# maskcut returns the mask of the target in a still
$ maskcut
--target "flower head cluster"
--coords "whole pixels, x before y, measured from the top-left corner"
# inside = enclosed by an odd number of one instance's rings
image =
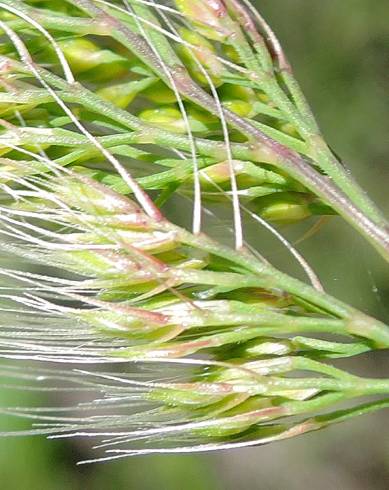
[[[7,41],[2,44],[0,56],[0,190],[0,238],[7,265],[1,268],[0,356],[7,359],[55,362],[65,365],[65,370],[32,369],[27,373],[11,364],[2,366],[2,376],[26,380],[43,389],[85,390],[91,398],[79,406],[60,407],[61,415],[31,409],[4,409],[5,413],[39,420],[40,425],[31,432],[98,438],[110,458],[145,452],[210,450],[257,444],[290,437],[387,405],[385,400],[319,416],[337,403],[389,392],[387,380],[366,380],[334,367],[327,361],[389,346],[388,327],[327,295],[306,260],[267,222],[292,223],[314,215],[340,213],[358,229],[367,226],[369,239],[384,255],[382,217],[339,163],[324,142],[277,41],[261,17],[240,1],[162,2],[82,0],[40,2],[4,0],[0,4],[0,28]],[[277,270],[246,243],[243,233],[244,214],[270,229],[302,265],[313,285],[308,285]],[[235,249],[203,234],[204,202],[216,214],[220,202],[232,209]],[[176,194],[193,202],[193,232],[172,223],[160,210]],[[114,371],[74,370],[74,364],[111,363]]]

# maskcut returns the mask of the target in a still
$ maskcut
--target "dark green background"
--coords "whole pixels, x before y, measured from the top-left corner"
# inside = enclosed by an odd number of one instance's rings
[[[81,443],[48,442],[39,438],[0,440],[0,485],[3,490],[119,490],[123,489],[200,490],[232,489],[249,490],[295,490],[303,488],[318,490],[386,490],[389,486],[389,416],[387,412],[359,419],[341,426],[271,446],[210,455],[150,457],[124,460],[107,464],[82,467],[75,466],[75,461],[88,455],[87,448]],[[389,5],[387,0],[264,0],[255,2],[275,30],[286,48],[298,78],[331,145],[349,166],[354,174],[387,213],[389,210],[388,190],[389,178],[388,96],[389,68]],[[356,306],[389,321],[389,287],[385,266],[343,223],[335,219],[300,248],[315,267],[329,291]],[[387,352],[346,363],[347,367],[357,373],[380,377],[389,375]],[[277,263],[286,267],[290,259],[265,242],[260,250]],[[291,238],[296,238],[307,229],[305,224],[301,229],[285,230]],[[27,394],[21,403],[38,403]],[[1,405],[12,402],[0,392]],[[254,237],[259,233],[253,229],[249,232]]]

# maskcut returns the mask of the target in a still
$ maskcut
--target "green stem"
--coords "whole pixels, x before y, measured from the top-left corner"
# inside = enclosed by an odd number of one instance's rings
[[[356,377],[348,379],[312,378],[272,378],[270,383],[271,389],[283,389],[287,390],[292,389],[317,389],[321,391],[331,391],[340,392],[353,397],[360,396],[383,395],[389,395],[389,379],[365,379]]]
[[[258,85],[276,104],[286,117],[298,130],[308,144],[310,150],[309,154],[320,167],[338,186],[363,213],[382,228],[387,227],[387,222],[382,214],[343,166],[334,156],[322,137],[314,117],[283,53],[278,53],[278,58],[281,63],[280,68],[282,79],[293,98],[290,100],[285,91],[281,89],[275,73],[273,62],[266,45],[262,38],[258,35],[249,15],[243,6],[234,1],[234,7],[241,15],[237,18],[243,21],[254,44],[255,49],[258,54],[258,61],[253,54],[251,47],[238,27],[237,35],[232,38],[232,43],[240,54],[248,69],[259,75]],[[265,22],[261,19],[269,38],[277,43],[276,51],[279,50],[279,44],[274,35]]]
[[[252,255],[242,250],[237,251],[223,245],[202,234],[196,236],[169,223],[165,223],[161,226],[175,230],[181,241],[224,258],[238,264],[258,276],[261,285],[267,289],[280,288],[295,296],[303,299],[334,315],[348,320],[346,328],[349,333],[370,339],[380,348],[389,348],[389,327],[377,320],[362,313],[350,306],[333,297],[281,272],[269,264],[259,261]]]

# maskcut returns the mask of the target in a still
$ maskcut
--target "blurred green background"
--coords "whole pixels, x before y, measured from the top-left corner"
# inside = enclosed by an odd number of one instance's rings
[[[389,412],[354,420],[350,423],[275,445],[209,455],[145,457],[98,465],[76,467],[76,461],[90,456],[87,447],[79,442],[46,441],[42,438],[0,439],[0,485],[3,490],[119,490],[123,489],[200,490],[279,490],[304,488],[318,490],[386,490],[389,486]],[[291,60],[298,78],[331,145],[384,210],[388,213],[389,155],[388,121],[389,107],[389,5],[387,0],[263,0],[255,2],[281,39]],[[315,267],[328,291],[389,322],[389,284],[386,266],[342,223],[335,218],[313,237],[301,244],[300,249]],[[387,353],[371,356],[364,356],[347,363],[347,367],[357,373],[380,377],[389,375],[389,364]],[[287,269],[291,260],[278,248],[261,241],[261,251],[277,264]],[[25,400],[11,400],[0,392],[0,403],[36,404],[33,394],[24,394]],[[285,230],[291,239],[298,239],[307,228],[304,224],[301,229]],[[254,245],[258,230],[253,228],[250,232]],[[292,266],[291,272],[298,273]]]

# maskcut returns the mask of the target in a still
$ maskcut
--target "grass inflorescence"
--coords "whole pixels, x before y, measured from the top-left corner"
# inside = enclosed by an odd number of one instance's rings
[[[365,379],[335,367],[331,360],[389,347],[389,327],[326,293],[314,271],[274,225],[292,224],[312,216],[340,215],[389,260],[388,223],[325,142],[274,33],[246,0],[161,2],[137,0],[111,1],[98,0],[40,1],[1,0],[0,7],[1,52],[0,121],[0,235],[4,257],[17,265],[1,267],[0,355],[7,359],[62,363],[61,371],[34,367],[27,373],[15,364],[2,366],[2,376],[25,382],[35,389],[87,392],[91,399],[77,406],[38,409],[8,408],[2,412],[39,422],[28,433],[97,438],[108,459],[149,452],[181,452],[246,446],[285,439],[388,406],[389,380]],[[283,243],[305,271],[309,285],[280,271],[245,243],[245,215],[265,226]],[[203,232],[204,213],[217,202],[231,209],[234,246],[226,245]],[[176,194],[193,202],[192,231],[174,224],[161,210]],[[74,364],[113,363],[113,371],[74,370]],[[379,395],[373,402],[364,398]]]

